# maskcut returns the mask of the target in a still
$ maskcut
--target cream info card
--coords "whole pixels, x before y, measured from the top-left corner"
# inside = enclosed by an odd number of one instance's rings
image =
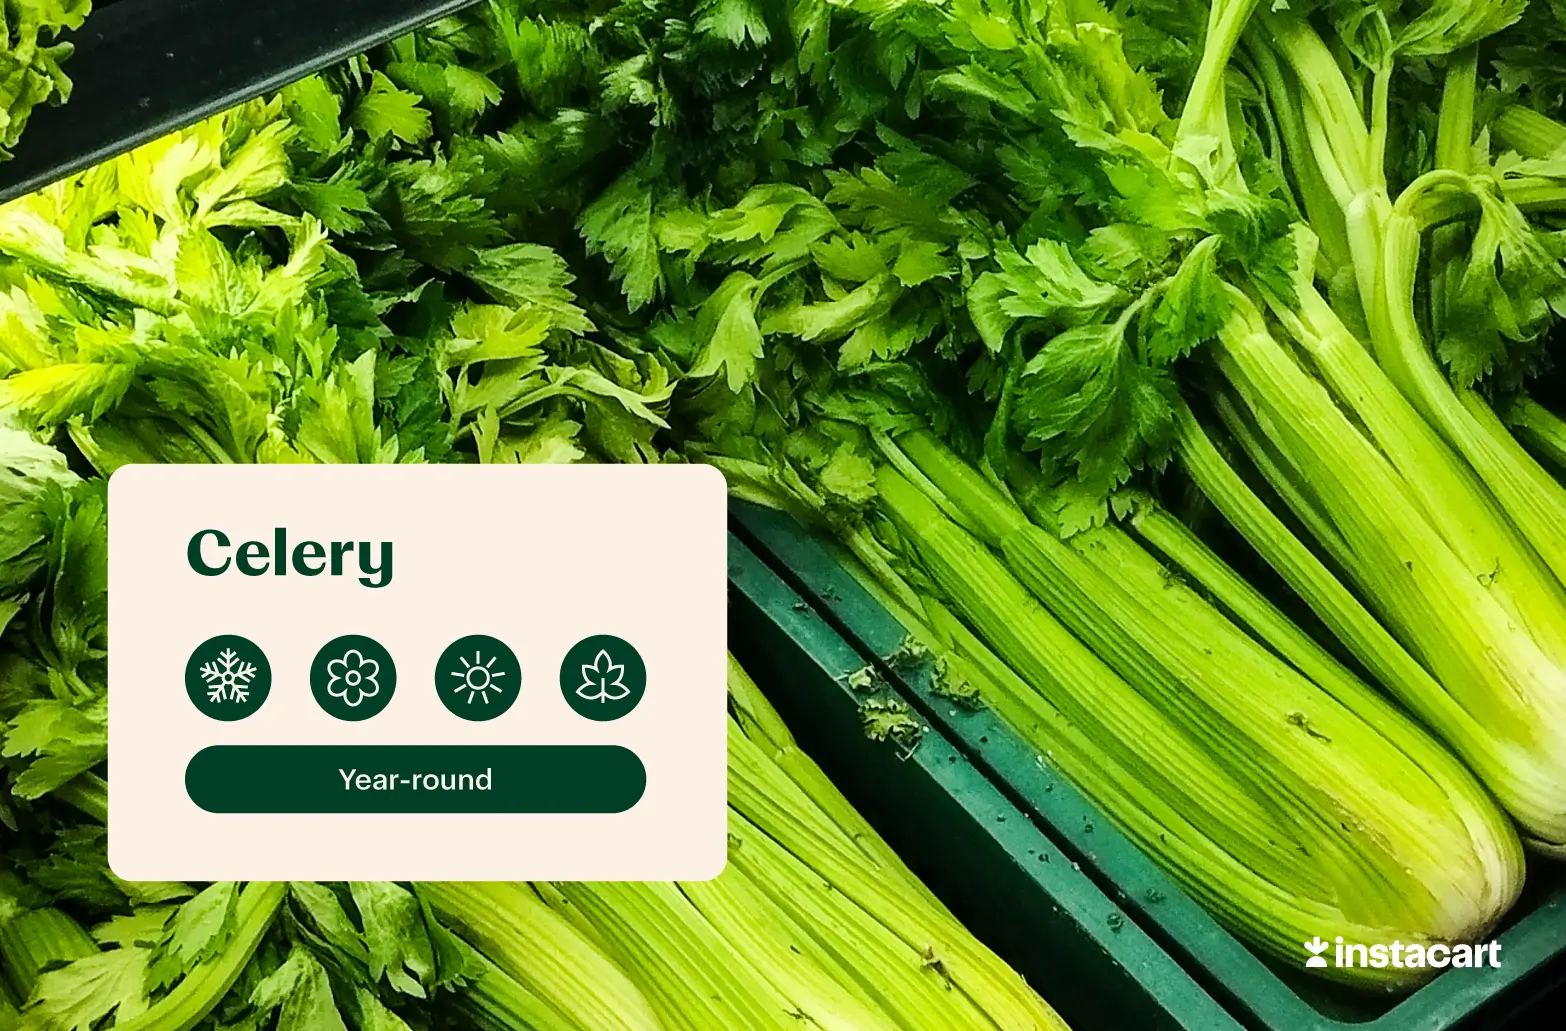
[[[109,484],[109,677],[109,865],[128,880],[703,880],[718,875],[726,858],[726,515],[723,477],[711,467],[591,465],[423,466],[162,465],[121,467]]]

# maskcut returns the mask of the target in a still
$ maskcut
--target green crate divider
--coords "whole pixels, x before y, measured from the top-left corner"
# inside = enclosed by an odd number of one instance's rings
[[[881,669],[931,723],[991,778],[1245,1026],[1261,1031],[1471,1031],[1526,1027],[1532,1019],[1551,1019],[1550,1027],[1566,1028],[1560,1013],[1566,1010],[1566,866],[1538,861],[1530,865],[1528,888],[1498,934],[1504,961],[1499,969],[1449,970],[1408,996],[1377,996],[1330,984],[1258,957],[1199,906],[1031,747],[989,711],[961,709],[935,691],[928,663],[909,664],[898,657],[904,629],[844,568],[835,547],[824,543],[790,516],[744,502],[734,502],[731,521],[736,532],[855,645],[876,658]]]
[[[887,685],[865,692],[849,685],[849,677],[871,664],[769,567],[731,534],[729,545],[730,647],[782,715],[801,746],[925,882],[978,937],[1009,962],[1078,1031],[1242,1031],[1241,1027],[936,730],[928,727],[912,749],[867,737],[861,708],[868,699],[900,697]]]

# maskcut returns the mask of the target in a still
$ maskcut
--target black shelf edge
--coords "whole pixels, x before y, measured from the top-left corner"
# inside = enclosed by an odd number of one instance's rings
[[[476,0],[118,0],[94,10],[72,38],[77,51],[64,65],[75,86],[69,103],[36,108],[11,161],[0,165],[0,202],[21,196],[242,102],[275,89],[468,6]]]

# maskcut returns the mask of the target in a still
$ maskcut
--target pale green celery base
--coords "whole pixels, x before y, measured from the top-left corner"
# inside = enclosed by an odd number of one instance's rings
[[[1021,729],[1201,901],[1251,942],[1281,957],[1293,953],[1295,935],[1323,918],[1337,926],[1353,922],[1333,905],[1325,906],[1263,879],[1228,851],[1231,840],[1265,830],[1234,824],[1221,836],[1224,846],[1184,822],[1182,813],[1195,812],[1189,791],[1200,794],[1213,786],[1200,772],[1212,761],[1199,745],[1183,744],[1180,728],[1152,710],[1058,625],[983,546],[945,519],[917,489],[886,469],[881,474],[882,500],[907,545],[916,550],[921,568],[950,598],[964,620],[982,628],[986,644],[1049,702],[1043,712],[1025,707],[1020,719],[1035,718]],[[1486,913],[1475,922],[1471,904],[1491,891],[1488,880],[1478,884],[1459,882],[1441,893],[1450,913],[1465,912],[1471,923],[1489,924],[1499,912]],[[1389,925],[1379,924],[1355,933],[1382,934]],[[1085,761],[1087,769],[1073,769],[1071,763]],[[1001,711],[1014,724],[1020,716]],[[1060,719],[1049,718],[1057,705]]]
[[[1492,596],[1484,579],[1473,576],[1424,517],[1385,458],[1348,422],[1326,390],[1277,345],[1242,295],[1236,295],[1236,317],[1223,332],[1218,353],[1228,378],[1263,432],[1298,463],[1301,479],[1317,485],[1317,496],[1343,537],[1361,558],[1348,569],[1382,616],[1436,676],[1446,693],[1408,697],[1404,701],[1459,749],[1529,832],[1546,840],[1566,840],[1566,675]],[[1454,719],[1454,699],[1464,712]]]
[[[834,897],[857,908],[918,957],[931,946],[941,958],[945,977],[1002,1028],[1022,1027],[1059,1028],[1059,1017],[1011,968],[975,940],[942,904],[922,889],[911,891],[907,882],[916,880],[895,854],[864,849],[858,829],[859,818],[842,825],[812,803],[809,789],[801,788],[792,775],[762,758],[757,744],[737,734],[730,744],[730,782],[731,826],[741,833],[752,827],[779,848],[774,857],[787,853],[789,865],[802,866],[833,887]],[[873,995],[887,990],[873,963],[853,964],[864,989]],[[779,903],[791,912],[796,910],[791,897],[784,896]],[[970,1012],[966,1003],[955,1003],[958,1014]],[[806,926],[814,930],[822,922],[806,920]]]
[[[1480,890],[1448,899],[1455,922],[1494,918],[1509,904],[1517,882],[1496,855],[1517,855],[1516,838],[1475,780],[1423,731],[1338,665],[1325,669],[1326,684],[1308,680],[1176,578],[1138,543],[1114,526],[1079,533],[1066,542],[1030,522],[982,477],[925,433],[901,437],[904,450],[950,502],[993,537],[1005,562],[1068,628],[1178,724],[1192,731],[1256,797],[1267,799],[1333,876],[1357,868],[1357,881],[1398,884],[1395,900],[1384,899],[1387,923],[1430,915],[1429,901],[1417,899],[1403,875],[1423,869],[1423,885],[1466,865],[1457,882]],[[1344,820],[1381,820],[1391,827],[1425,825],[1433,808],[1453,815],[1462,824],[1406,839],[1394,834],[1349,846],[1334,859],[1318,853],[1338,842]],[[1150,677],[1140,662],[1124,668],[1110,656],[1129,651],[1155,666]],[[1038,513],[1042,495],[1025,490],[1024,507]],[[1387,781],[1382,778],[1406,760],[1405,772]],[[1251,855],[1239,858],[1267,874]],[[1361,896],[1362,916],[1373,907]]]
[[[1410,736],[1407,717],[1371,689],[1230,567],[1181,522],[1155,504],[1147,504],[1133,516],[1134,529],[1204,587],[1215,600],[1249,628],[1272,649],[1394,743],[1437,784],[1449,790],[1448,802],[1464,819],[1488,875],[1490,894],[1485,903],[1497,913],[1504,912],[1515,900],[1523,875],[1513,825],[1467,768],[1443,746],[1421,732]],[[1383,646],[1399,653],[1398,662],[1418,671],[1413,675],[1429,677],[1399,645],[1388,637]]]

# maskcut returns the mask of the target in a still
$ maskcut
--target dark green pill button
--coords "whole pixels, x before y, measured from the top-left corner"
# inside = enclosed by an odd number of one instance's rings
[[[639,757],[625,747],[604,745],[408,746],[338,745],[314,746],[268,745],[212,745],[196,754],[186,768],[186,790],[193,802],[206,811],[216,813],[617,813],[632,809],[645,791],[647,774]]]

